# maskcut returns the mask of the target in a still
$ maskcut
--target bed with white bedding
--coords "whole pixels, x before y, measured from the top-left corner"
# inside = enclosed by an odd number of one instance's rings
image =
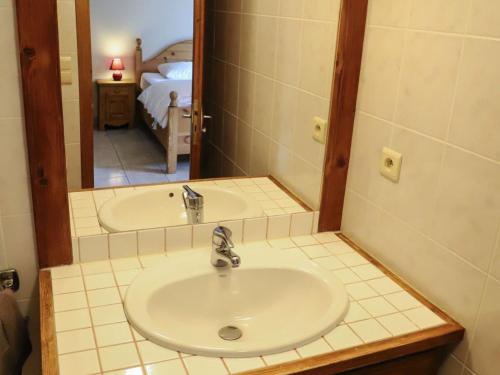
[[[142,106],[144,121],[159,141],[165,147],[166,155],[167,173],[175,173],[177,166],[177,155],[190,154],[191,142],[191,120],[182,116],[191,113],[192,69],[192,40],[174,44],[168,47],[158,55],[147,61],[142,61],[142,41],[137,38],[136,59],[136,75],[137,89],[139,93],[138,100]]]

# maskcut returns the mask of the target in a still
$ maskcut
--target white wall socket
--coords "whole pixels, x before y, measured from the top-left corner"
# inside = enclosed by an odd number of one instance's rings
[[[327,132],[327,121],[319,117],[314,117],[313,120],[314,125],[313,130],[313,139],[322,144],[326,144]]]
[[[382,151],[380,162],[380,172],[384,177],[398,184],[400,177],[402,162],[402,154],[399,153],[389,148],[384,147]]]

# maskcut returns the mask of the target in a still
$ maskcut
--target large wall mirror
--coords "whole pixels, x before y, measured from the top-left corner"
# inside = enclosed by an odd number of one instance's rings
[[[48,3],[34,8],[22,2],[18,8],[19,32],[27,133],[38,248],[41,265],[56,265],[71,261],[69,232],[74,241],[84,237],[215,222],[289,215],[313,215],[320,230],[338,230],[340,226],[361,61],[367,0],[280,1],[150,0],[146,1],[88,0],[61,1],[43,0]],[[35,58],[40,52],[61,63],[56,64]],[[47,223],[58,224],[61,230],[49,230]],[[41,137],[51,141],[47,144],[38,142]]]
[[[188,185],[205,199],[204,222],[294,213],[319,209],[340,6],[340,1],[324,1],[319,3],[278,1],[207,1],[204,27],[194,32],[194,2],[169,0],[76,0],[76,2],[58,1],[61,70],[68,183],[73,236],[81,236],[193,223],[186,212],[183,196],[183,185]],[[195,44],[203,44],[204,58],[193,59]],[[193,85],[202,89],[201,97],[193,96]],[[81,55],[87,47],[91,54],[85,60]],[[91,107],[82,106],[80,100],[91,102]],[[91,91],[83,91],[81,87],[91,87]],[[193,147],[198,137],[200,147]]]

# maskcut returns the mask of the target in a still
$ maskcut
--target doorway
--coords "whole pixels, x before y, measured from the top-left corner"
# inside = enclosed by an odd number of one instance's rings
[[[133,0],[121,1],[117,4],[92,0],[76,0],[78,59],[79,66],[81,162],[82,188],[95,188],[163,183],[190,179],[191,158],[192,126],[190,118],[192,98],[193,46],[195,27],[195,1],[182,2],[157,0],[166,12],[157,12],[158,7],[145,6],[141,1]],[[180,104],[175,117],[179,127],[173,135],[167,130],[171,103],[170,94],[173,90],[168,84],[178,79],[184,81],[180,86],[177,81],[174,86]],[[160,71],[161,65],[168,65],[168,69],[184,69],[184,71]],[[169,141],[169,136],[176,137],[175,142]],[[173,152],[177,153],[173,162]]]

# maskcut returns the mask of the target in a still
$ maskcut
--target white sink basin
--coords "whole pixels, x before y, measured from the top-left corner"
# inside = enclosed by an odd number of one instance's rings
[[[349,302],[344,286],[331,272],[324,270],[297,252],[247,247],[236,249],[243,263],[239,269],[217,269],[210,264],[210,252],[205,250],[169,258],[161,264],[141,272],[128,289],[125,301],[125,311],[132,326],[146,338],[167,348],[191,354],[216,357],[250,357],[287,351],[314,341],[334,328],[344,318]],[[228,326],[237,327],[242,333],[242,337],[234,341],[226,341],[219,337],[219,329]]]
[[[182,225],[187,224],[187,217],[182,197],[182,185],[176,185],[171,187],[140,191],[135,192],[114,198],[102,205],[98,212],[99,221],[104,228],[110,232],[118,232],[162,227]],[[215,222],[225,220],[232,220],[263,216],[263,210],[259,203],[251,197],[240,193],[217,187],[197,186],[193,184],[192,188],[204,196],[204,222]]]

